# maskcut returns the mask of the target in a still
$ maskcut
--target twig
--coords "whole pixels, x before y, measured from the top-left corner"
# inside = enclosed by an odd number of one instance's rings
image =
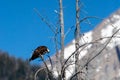
[[[76,25],[74,25],[70,27],[65,34],[65,39],[66,37],[75,26]]]
[[[53,66],[51,57],[50,57],[48,53],[47,57],[48,56],[51,66],[51,70],[52,68],[51,72],[53,69]]]
[[[67,67],[68,68],[70,65],[74,65],[76,63],[73,63],[66,65],[63,70],[63,73]]]
[[[38,56],[40,57],[44,64],[47,70],[47,74],[49,79],[51,80],[54,79],[52,74],[47,65],[42,56],[43,55]]]
[[[38,11],[35,7],[34,10],[38,15],[41,19],[42,21],[46,23],[53,33],[55,33],[55,30],[53,26],[42,16],[41,15],[39,11]]]
[[[80,23],[90,18],[92,18],[104,20],[100,18],[95,16],[90,16],[86,17],[80,20]]]

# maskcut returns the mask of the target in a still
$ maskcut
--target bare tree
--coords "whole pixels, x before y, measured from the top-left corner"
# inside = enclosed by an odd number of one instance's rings
[[[80,38],[80,25],[79,21],[80,15],[79,16],[80,11],[79,4],[79,0],[76,0],[76,23],[75,36],[75,46],[77,51],[76,50],[75,58],[75,72],[78,72],[79,68],[79,50],[77,50],[79,48],[80,42],[79,44]],[[77,73],[76,78],[76,80],[77,80],[81,79],[78,77],[80,77]]]
[[[60,14],[59,12],[60,25],[60,29],[61,43],[61,50],[60,57],[61,67],[63,65],[64,61],[64,24],[63,11],[62,0],[59,0],[59,4],[60,8],[59,6]],[[62,76],[64,80],[65,78],[65,74],[64,73],[66,72],[60,72],[64,74],[61,74],[61,78]]]
[[[62,65],[63,64],[64,56],[64,24],[63,11],[62,0],[58,0],[61,1],[59,3],[60,7],[59,11],[60,10],[59,16],[60,18],[60,27],[61,39],[61,58],[60,56],[61,60]]]
[[[51,26],[47,20],[39,14],[40,13],[36,10],[37,13],[43,22],[45,22],[54,34],[55,35],[54,40],[56,45],[54,46],[56,46],[56,50],[57,54],[56,55],[57,59],[58,59],[59,57],[60,58],[60,62],[59,60],[61,67],[61,69],[59,70],[57,69],[59,67],[55,67],[54,66],[54,63],[53,65],[52,62],[51,58],[50,61],[52,65],[50,66],[53,66],[53,68],[56,68],[56,70],[58,70],[58,78],[55,79],[52,72],[53,69],[51,71],[44,60],[40,55],[40,57],[42,60],[45,66],[44,68],[38,70],[35,75],[35,80],[36,80],[36,76],[38,73],[40,71],[45,68],[46,68],[47,72],[46,70],[48,80],[53,80],[51,79],[58,80],[67,80],[66,77],[66,72],[69,66],[74,65],[75,65],[75,71],[73,75],[72,73],[72,78],[71,76],[70,80],[74,80],[72,79],[75,78],[75,80],[84,80],[84,79],[80,77],[82,77],[82,73],[85,74],[81,71],[84,69],[85,69],[88,64],[92,61],[99,55],[102,53],[102,52],[110,42],[112,38],[114,38],[116,33],[120,30],[119,29],[112,35],[110,37],[106,37],[98,39],[92,42],[81,44],[80,43],[80,39],[81,37],[80,32],[81,34],[80,29],[80,23],[88,19],[89,18],[98,18],[96,17],[86,17],[81,20],[80,19],[80,6],[79,4],[80,0],[76,0],[76,17],[75,32],[75,50],[65,61],[64,58],[64,41],[65,37],[64,32],[64,24],[63,9],[62,0],[59,0],[59,20],[60,32],[59,36],[60,34],[60,45],[61,49],[59,54],[58,47],[58,40],[57,36],[59,31],[58,26],[55,30],[55,27]],[[97,52],[96,55],[95,54],[92,58],[88,59],[88,61],[84,63],[84,65],[80,68],[81,63],[80,62],[79,55],[81,52],[82,51],[88,46],[91,44],[94,44],[103,39],[105,38],[109,38],[107,43],[101,48],[103,49],[99,49],[101,50]],[[72,62],[74,63],[69,63],[71,57],[74,56],[75,54],[75,61]],[[55,64],[57,64],[58,60],[57,61],[56,59],[56,62]]]

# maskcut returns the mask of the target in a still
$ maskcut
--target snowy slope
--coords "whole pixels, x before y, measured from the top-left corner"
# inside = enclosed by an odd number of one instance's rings
[[[94,59],[88,66],[88,70],[86,74],[88,75],[87,77],[88,79],[97,80],[113,80],[117,79],[120,80],[120,50],[120,31],[115,35],[114,35],[113,39],[111,39],[110,43],[108,45],[101,54]],[[97,54],[104,46],[110,38],[120,27],[120,10],[118,10],[112,14],[107,18],[100,23],[94,30],[86,33],[80,38],[80,42],[81,46],[83,44],[97,41],[97,43],[91,44],[84,48],[84,50],[82,46],[79,50],[80,52],[79,56],[80,62],[80,66],[84,65],[87,61],[88,60]],[[65,51],[64,58],[67,59],[75,50],[75,40],[73,40],[65,47]],[[66,69],[66,78],[68,79],[74,74],[74,70],[75,64],[71,65]],[[58,75],[57,70],[60,70],[60,63],[59,61],[53,65],[57,68],[54,68],[54,74],[57,78]],[[74,63],[74,56],[72,56],[69,61],[68,64],[70,63]],[[55,61],[60,59],[58,57],[57,59],[54,55],[52,58]]]

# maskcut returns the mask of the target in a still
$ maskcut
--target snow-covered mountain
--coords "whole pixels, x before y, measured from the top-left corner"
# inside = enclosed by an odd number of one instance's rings
[[[118,10],[112,14],[107,18],[105,19],[93,30],[84,34],[80,39],[80,43],[81,45],[85,44],[87,45],[83,46],[79,49],[80,53],[79,55],[80,63],[80,67],[84,66],[85,62],[86,63],[92,58],[96,55],[104,48],[104,49],[101,53],[101,54],[96,57],[89,63],[87,67],[88,69],[89,70],[85,71],[85,75],[87,79],[88,80],[120,80],[120,31],[118,31],[120,28],[120,9]],[[75,50],[75,40],[72,40],[65,48],[65,52],[64,56],[66,60]],[[74,69],[75,65],[74,64],[70,66],[66,69],[66,78],[69,79],[74,73]],[[57,68],[59,71],[60,65],[58,61],[56,64],[55,62],[56,69],[55,67],[54,72],[55,76],[57,76]],[[68,64],[73,62],[74,61],[74,57],[73,55],[70,59]],[[51,58],[55,61],[57,61],[59,59],[54,56],[54,57]],[[106,47],[106,45],[109,41],[109,43]],[[58,55],[57,53],[56,55]],[[90,43],[92,44],[89,44]]]

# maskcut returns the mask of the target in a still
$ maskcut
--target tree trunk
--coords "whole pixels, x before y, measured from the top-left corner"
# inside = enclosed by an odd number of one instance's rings
[[[59,4],[60,8],[59,10],[60,10],[59,16],[60,20],[60,31],[61,33],[60,32],[61,36],[61,52],[60,57],[61,67],[63,65],[64,61],[64,24],[63,11],[62,0],[59,0]],[[65,76],[64,74],[65,73],[61,74],[61,76],[63,79],[64,80]]]
[[[79,64],[80,66],[79,59],[79,50],[77,50],[79,48],[80,42],[79,44],[80,38],[80,28],[79,17],[80,19],[79,12],[80,12],[79,5],[79,0],[76,0],[76,24],[75,37],[75,46],[77,51],[76,50],[75,58],[75,72],[76,74],[79,70]],[[79,80],[80,78],[80,74],[77,74],[76,76],[76,80]]]

